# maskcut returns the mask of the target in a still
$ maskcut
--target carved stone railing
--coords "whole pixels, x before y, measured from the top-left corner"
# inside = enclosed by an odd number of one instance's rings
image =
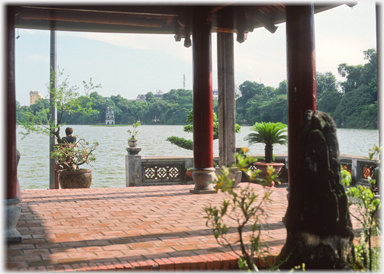
[[[368,177],[373,177],[374,170],[378,165],[377,160],[371,161],[362,156],[342,155],[341,156],[341,161],[342,168],[350,172],[351,174],[352,179],[351,181],[351,185],[355,185],[359,184],[364,185],[368,185]]]
[[[155,157],[143,156],[136,154],[129,155],[131,154],[126,155],[126,186],[164,185],[181,184],[192,184],[192,178],[186,176],[186,171],[193,166],[193,157]],[[372,177],[374,169],[378,166],[377,161],[370,161],[361,156],[341,155],[341,164],[343,168],[348,170],[352,176],[352,181],[351,185],[361,184],[366,186],[368,183],[368,177]],[[280,180],[283,185],[288,183],[288,157],[284,154],[279,155],[275,155],[275,162],[285,163],[285,166],[281,169]],[[264,157],[264,155],[249,155],[257,158]],[[214,157],[214,162],[218,163],[218,157]],[[250,170],[255,170],[255,166],[250,166]]]
[[[189,168],[193,167],[193,157],[155,157],[143,156],[131,153],[132,148],[127,148],[128,154],[126,157],[126,186],[164,185],[181,184],[192,184],[192,178],[187,177],[186,172]]]
[[[142,185],[153,185],[176,184],[184,184],[188,183],[186,172],[188,168],[193,167],[193,157],[142,157],[142,175],[143,180]]]

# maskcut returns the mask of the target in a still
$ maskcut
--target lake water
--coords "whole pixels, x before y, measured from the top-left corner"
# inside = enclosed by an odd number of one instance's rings
[[[125,187],[125,159],[128,136],[127,130],[132,127],[126,126],[107,127],[99,126],[76,125],[72,126],[74,130],[74,134],[79,136],[90,142],[99,142],[99,146],[95,152],[97,159],[92,165],[92,173],[93,179],[91,187]],[[45,135],[34,133],[23,139],[19,132],[24,130],[19,125],[17,137],[17,147],[22,155],[18,167],[18,178],[20,183],[21,189],[45,189],[49,188],[49,138]],[[139,128],[139,133],[137,137],[139,140],[138,147],[142,147],[141,156],[193,156],[193,152],[178,147],[165,140],[170,136],[177,136],[192,140],[194,134],[183,132],[183,126],[157,126],[141,125]],[[367,156],[369,150],[373,144],[378,144],[378,130],[342,129],[338,129],[337,133],[339,142],[340,154]],[[236,134],[236,147],[247,147],[247,143],[244,139],[250,132],[250,126],[243,126],[240,133]],[[264,154],[264,145],[260,144],[256,144],[249,147],[249,154]],[[274,145],[274,154],[287,154],[287,146]],[[218,140],[214,140],[214,155],[218,157]],[[61,130],[62,135],[65,135],[64,131],[65,127]]]

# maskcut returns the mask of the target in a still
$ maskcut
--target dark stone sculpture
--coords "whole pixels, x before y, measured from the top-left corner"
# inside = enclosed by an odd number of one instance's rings
[[[342,182],[338,143],[336,133],[336,126],[331,116],[320,111],[307,110],[301,129],[300,169],[291,182],[291,188],[288,206],[284,222],[287,230],[287,240],[276,262],[283,262],[278,268],[283,269],[291,269],[304,263],[306,269],[348,269],[350,264],[355,263],[355,257],[353,243],[353,231],[348,206],[348,200]]]

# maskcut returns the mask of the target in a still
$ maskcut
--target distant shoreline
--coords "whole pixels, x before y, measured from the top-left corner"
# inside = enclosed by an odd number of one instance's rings
[[[119,125],[114,124],[116,125],[91,125],[89,126],[100,127],[113,127],[128,126],[133,126],[131,125],[125,125],[117,124]]]

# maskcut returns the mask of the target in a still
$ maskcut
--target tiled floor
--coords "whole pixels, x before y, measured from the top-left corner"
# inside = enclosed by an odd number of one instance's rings
[[[229,249],[218,245],[210,229],[206,227],[204,206],[220,204],[224,197],[223,193],[213,194],[191,194],[189,190],[193,189],[194,185],[176,185],[124,188],[103,188],[52,190],[22,190],[23,200],[21,204],[22,211],[18,224],[18,230],[22,235],[23,243],[8,245],[6,255],[6,269],[11,270],[39,270],[52,271],[65,270],[72,271],[122,269],[139,269],[148,270],[152,268],[165,269],[224,269],[236,267],[236,255]],[[282,219],[286,211],[287,201],[285,188],[276,188],[271,196],[273,202],[267,209],[269,215],[268,226],[263,226],[262,238],[269,246],[273,254],[278,254],[285,242],[286,232]],[[258,185],[252,185],[261,196],[264,189]],[[235,231],[231,235],[234,240],[237,235]]]

